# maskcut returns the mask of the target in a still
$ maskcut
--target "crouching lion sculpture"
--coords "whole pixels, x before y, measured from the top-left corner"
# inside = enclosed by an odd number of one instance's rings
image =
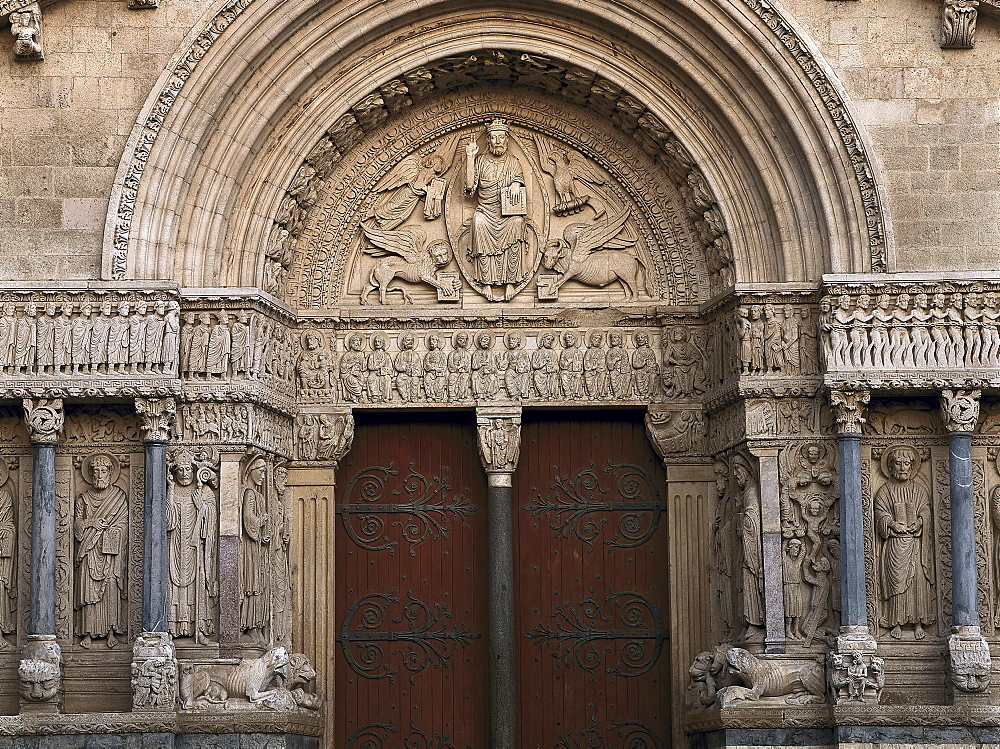
[[[824,667],[820,662],[796,662],[780,661],[758,657],[742,648],[732,647],[726,653],[726,660],[729,666],[729,671],[749,686],[726,686],[717,691],[717,701],[720,707],[731,707],[747,701],[754,701],[764,698],[783,698],[785,703],[792,704],[821,703],[825,701],[826,682]]]
[[[291,711],[299,708],[318,709],[322,700],[302,688],[315,679],[316,673],[305,655],[298,653],[290,655],[284,647],[276,647],[253,659],[244,659],[236,665],[201,665],[185,664],[181,669],[179,690],[182,708],[187,710],[253,707],[282,711]]]

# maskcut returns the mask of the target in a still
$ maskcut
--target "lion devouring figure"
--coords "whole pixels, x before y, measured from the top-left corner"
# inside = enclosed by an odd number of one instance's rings
[[[298,653],[290,655],[284,647],[275,647],[256,659],[244,659],[237,665],[186,665],[181,669],[180,696],[183,709],[239,708],[240,702],[247,706],[282,711],[295,710],[299,708],[316,709],[322,704],[320,698],[305,691],[302,686],[314,680],[316,674],[305,655]]]
[[[821,703],[825,701],[826,682],[823,665],[817,661],[795,662],[781,662],[756,656],[744,649],[734,647],[727,650],[726,657],[730,672],[749,686],[730,686],[720,689],[717,694],[717,700],[720,707],[731,707],[747,701],[754,701],[764,698],[783,698],[784,703],[793,704]]]

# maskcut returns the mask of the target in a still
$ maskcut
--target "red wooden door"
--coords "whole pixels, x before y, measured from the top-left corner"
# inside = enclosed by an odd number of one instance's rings
[[[666,484],[663,467],[646,440],[641,413],[620,412],[616,414],[569,412],[535,415],[524,412],[521,457],[514,480],[516,629],[518,633],[519,749],[593,746],[605,749],[669,747],[670,722],[668,637]]]
[[[336,574],[337,578],[336,747],[445,747],[480,749],[486,746],[485,660],[486,604],[485,477],[479,461],[472,418],[422,416],[419,421],[359,414],[355,442],[337,472]]]

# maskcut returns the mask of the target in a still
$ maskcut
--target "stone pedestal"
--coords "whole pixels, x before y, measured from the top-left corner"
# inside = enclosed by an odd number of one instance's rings
[[[884,684],[884,660],[876,656],[877,645],[875,640],[868,631],[867,626],[842,626],[837,641],[836,649],[827,655],[827,676],[832,700],[838,705],[849,704],[877,704]]]
[[[132,699],[133,710],[154,711],[172,711],[176,708],[178,684],[178,665],[171,637],[168,632],[143,632],[136,639],[133,648],[133,658],[131,668]]]
[[[18,669],[19,690],[21,694],[20,713],[60,713],[62,698],[62,665],[61,650],[54,635],[42,634],[29,634],[23,649]]]
[[[991,658],[988,644],[982,636],[978,626],[954,626],[948,641],[949,698],[953,704],[989,704],[988,688],[991,680]]]

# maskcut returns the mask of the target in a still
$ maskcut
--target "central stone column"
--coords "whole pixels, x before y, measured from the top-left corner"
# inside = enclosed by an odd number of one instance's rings
[[[835,680],[843,685],[836,688],[834,696],[837,705],[849,701],[876,703],[881,686],[884,661],[873,656],[877,651],[877,643],[868,628],[865,563],[861,462],[861,440],[866,408],[870,398],[869,391],[831,391],[830,398],[837,426],[840,488],[841,592],[841,624],[836,650],[829,655],[829,669],[839,677]],[[876,678],[853,685],[850,666],[855,665],[855,671],[860,672],[862,662],[868,673],[875,672]]]
[[[132,675],[133,709],[154,710],[173,710],[177,699],[177,663],[167,621],[167,549],[166,504],[167,486],[166,447],[176,410],[174,399],[136,399],[136,407],[145,444],[145,472],[143,530],[143,572],[142,631],[133,645]]]
[[[27,639],[18,668],[19,685],[21,694],[21,712],[59,712],[61,705],[62,686],[61,651],[56,641],[56,557],[55,468],[56,443],[65,423],[62,399],[42,400],[23,399],[23,407],[33,450],[30,581],[30,596]]]
[[[519,456],[521,411],[519,407],[502,408],[477,408],[478,443],[482,462],[488,477],[489,636],[489,654],[488,695],[490,707],[490,749],[515,749],[517,727],[516,696],[515,631],[514,627],[512,477]]]
[[[979,413],[980,390],[960,391],[944,390],[940,400],[942,420],[949,433],[949,458],[952,556],[952,631],[949,641],[949,677],[954,699],[962,700],[961,695],[985,692],[990,684],[991,659],[989,648],[981,634],[979,613],[971,444]]]

